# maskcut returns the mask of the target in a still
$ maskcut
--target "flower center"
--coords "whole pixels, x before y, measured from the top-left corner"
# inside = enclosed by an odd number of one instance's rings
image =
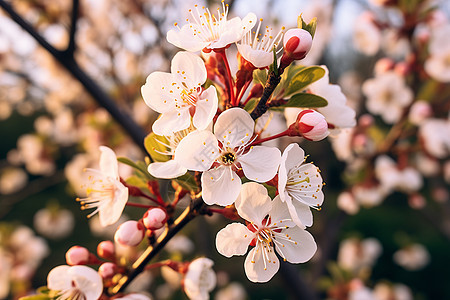
[[[183,102],[184,103],[189,105],[196,106],[196,103],[198,99],[198,97],[196,93],[194,95],[193,90],[188,91],[184,89],[183,90],[181,93],[181,98]]]
[[[235,153],[231,152],[227,152],[221,155],[220,160],[224,165],[232,165],[236,159],[236,157]]]

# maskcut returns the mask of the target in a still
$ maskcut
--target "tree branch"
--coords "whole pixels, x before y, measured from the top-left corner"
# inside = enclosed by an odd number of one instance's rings
[[[69,42],[67,47],[65,51],[64,51],[67,56],[73,57],[76,47],[75,37],[78,17],[79,13],[79,0],[73,0],[70,29],[69,36]]]

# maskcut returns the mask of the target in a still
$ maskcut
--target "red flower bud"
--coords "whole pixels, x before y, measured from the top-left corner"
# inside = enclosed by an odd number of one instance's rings
[[[147,210],[143,217],[143,221],[144,225],[147,229],[154,230],[155,230],[159,229],[163,227],[167,220],[167,214],[163,209],[156,207],[155,208],[151,208]]]
[[[310,109],[306,110],[303,110],[298,116],[295,123],[292,124],[289,128],[289,135],[294,136],[301,136],[309,140],[314,141],[318,141],[323,139],[328,136],[329,132],[327,123],[324,116],[318,112]]]
[[[286,66],[293,62],[294,60],[298,60],[302,59],[306,56],[310,49],[312,45],[312,36],[308,31],[298,28],[294,29],[291,29],[286,32],[283,39],[284,51],[283,55],[281,59],[281,66]]]
[[[118,243],[125,246],[136,246],[143,240],[145,232],[145,227],[140,223],[136,221],[130,220],[132,221],[127,221],[120,225],[115,233],[114,240]]]
[[[83,265],[88,263],[90,255],[89,251],[85,248],[80,246],[72,246],[66,253],[66,260],[67,264],[72,266],[77,265]]]

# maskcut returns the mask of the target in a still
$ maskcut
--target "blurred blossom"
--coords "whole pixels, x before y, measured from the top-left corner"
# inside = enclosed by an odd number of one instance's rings
[[[71,211],[50,206],[50,207],[38,210],[34,216],[34,226],[37,232],[48,238],[53,239],[60,239],[68,236],[72,231],[74,227],[75,223],[74,217]]]
[[[362,89],[367,98],[368,98],[366,104],[368,110],[375,115],[380,115],[386,123],[391,124],[399,121],[404,108],[412,102],[413,98],[413,94],[410,88],[406,84],[404,78],[392,71],[389,71],[381,74],[377,74],[375,78],[367,80],[363,84]]]
[[[203,257],[201,257],[194,260],[189,264],[188,269],[185,275],[183,283],[184,290],[187,296],[192,300],[205,300],[209,299],[209,293],[215,288],[216,284],[216,275],[212,268],[214,262],[210,259]]]
[[[380,185],[366,186],[358,185],[353,187],[352,191],[355,198],[360,205],[368,208],[380,205],[386,196],[388,191]]]
[[[376,300],[413,300],[413,296],[410,288],[403,284],[390,284],[382,282],[383,283],[377,283],[373,290],[374,294]]]
[[[423,100],[418,100],[413,103],[410,109],[409,114],[409,121],[415,125],[419,126],[421,124],[429,117],[432,116],[433,112],[431,107],[429,103]]]
[[[13,262],[13,258],[11,254],[4,250],[0,247],[0,299],[6,299],[9,293],[10,289],[10,273],[12,268]]]
[[[178,272],[167,266],[163,266],[162,268],[161,266],[161,275],[173,291],[181,287],[182,275]]]
[[[432,33],[429,46],[430,57],[425,61],[425,71],[434,79],[441,82],[450,82],[450,66],[449,62],[450,58],[450,43],[447,37],[450,29],[450,23],[448,23],[443,25],[435,27]]]
[[[419,134],[422,138],[425,149],[428,153],[437,158],[443,158],[447,157],[450,153],[450,121],[447,119],[436,119],[428,119],[422,123],[419,129]]]
[[[418,153],[414,158],[414,164],[417,169],[423,176],[428,177],[434,176],[438,175],[440,170],[441,166],[438,161],[438,160],[423,153]]]
[[[377,178],[380,182],[383,187],[388,191],[397,190],[405,192],[413,192],[418,190],[422,187],[423,183],[423,179],[418,171],[411,167],[406,167],[399,169],[395,162],[389,156],[384,155],[382,156],[378,156],[375,162],[375,174]]]
[[[429,263],[430,259],[430,255],[427,249],[423,245],[419,244],[412,244],[401,249],[394,253],[393,259],[395,263],[396,263],[407,270],[411,271],[415,271],[424,268]]]
[[[184,235],[178,234],[169,241],[165,247],[165,250],[169,252],[170,253],[176,253],[189,254],[193,252],[195,247],[194,243],[186,236]]]
[[[369,268],[373,266],[380,255],[382,251],[382,247],[380,243],[377,239],[373,238],[369,238],[362,240],[355,238],[351,238],[345,240],[341,242],[338,254],[337,263],[342,267],[357,274],[359,272],[363,269]]]
[[[356,201],[353,195],[349,192],[342,192],[344,193],[340,193],[337,199],[337,207],[344,211],[348,214],[352,215],[356,214],[359,210],[359,205]]]
[[[370,56],[375,55],[379,51],[381,43],[382,36],[380,31],[377,26],[373,22],[374,17],[370,12],[365,12],[356,19],[354,28],[355,30],[353,40],[354,45],[356,49],[365,54]]]
[[[354,133],[353,127],[348,129],[342,130],[340,132],[333,134],[333,138],[329,139],[331,143],[333,151],[338,159],[344,161],[350,161],[354,158],[352,146],[352,140]]]
[[[41,139],[37,135],[29,134],[24,135],[20,136],[17,142],[17,148],[21,162],[23,162],[28,172],[35,175],[50,175],[54,172],[56,167],[54,163],[46,153],[45,145]]]
[[[20,168],[9,167],[4,169],[0,171],[0,194],[11,194],[16,192],[20,190],[25,187],[28,181],[28,177],[26,172]]]
[[[232,282],[225,287],[219,290],[216,294],[214,298],[214,300],[243,300],[247,299],[248,296],[244,287],[241,283],[237,282]]]

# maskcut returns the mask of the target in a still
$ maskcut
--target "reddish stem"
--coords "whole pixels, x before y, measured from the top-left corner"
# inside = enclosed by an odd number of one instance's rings
[[[226,56],[225,49],[220,49],[222,50],[215,52],[217,53],[221,56],[223,61],[226,68],[228,79],[227,77],[227,82],[229,90],[229,95],[230,101],[232,106],[237,106],[235,97],[234,88],[234,82],[233,78],[231,74],[231,70]]]
[[[242,87],[236,100],[236,105],[239,105],[242,98],[249,86],[251,82],[251,80],[249,81],[247,81],[243,87]],[[249,100],[249,98],[247,98],[243,105],[244,106],[246,105]]]
[[[142,208],[146,208],[146,209],[154,207],[155,206],[148,205],[137,203],[135,203],[127,202],[126,205],[129,206]]]
[[[285,136],[289,136],[289,130],[287,130],[273,136],[265,137],[267,138],[258,139],[256,140],[252,143],[249,145],[252,146],[257,145],[262,143],[268,141]]]

